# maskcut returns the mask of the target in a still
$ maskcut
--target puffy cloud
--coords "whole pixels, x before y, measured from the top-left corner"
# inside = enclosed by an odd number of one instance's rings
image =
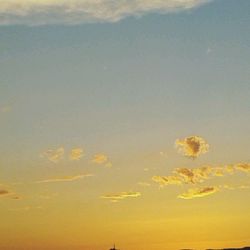
[[[70,159],[73,160],[78,160],[84,156],[84,152],[82,148],[75,148],[71,150],[70,155]]]
[[[164,13],[189,9],[193,8],[212,0],[159,0],[155,1],[149,0],[0,0],[0,25],[17,24],[35,25],[50,24],[56,24],[60,23],[65,24],[73,24],[91,22],[116,22],[128,16],[140,16],[147,13],[154,12]]]
[[[38,181],[35,183],[44,183],[59,182],[70,182],[85,178],[86,177],[90,177],[94,175],[91,174],[81,174],[83,175],[67,176],[55,178],[52,178]]]
[[[64,149],[65,148],[61,147],[57,149],[50,149],[45,152],[40,156],[45,157],[50,161],[54,163],[57,163],[63,158],[64,154]]]
[[[104,154],[97,154],[93,156],[92,162],[96,164],[103,165],[108,168],[112,167],[112,163],[109,160],[108,156]]]
[[[122,193],[109,194],[101,196],[101,198],[106,199],[108,199],[112,201],[116,201],[121,200],[128,198],[136,198],[141,196],[141,193],[139,192],[120,192]]]
[[[106,163],[108,161],[108,157],[106,155],[102,154],[98,154],[94,155],[94,156],[92,160],[93,163],[100,164]]]
[[[190,189],[185,193],[179,195],[178,198],[186,199],[190,199],[202,197],[206,196],[211,195],[219,191],[219,188],[215,187],[204,187],[206,188],[194,189]]]
[[[196,158],[200,155],[203,154],[207,153],[209,149],[209,145],[207,143],[202,137],[198,136],[192,136],[182,139],[177,139],[175,143],[176,147],[178,148],[180,153],[182,153],[184,156],[195,159]]]

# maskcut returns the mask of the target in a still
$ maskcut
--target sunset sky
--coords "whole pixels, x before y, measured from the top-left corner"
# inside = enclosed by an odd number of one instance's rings
[[[0,215],[0,250],[108,250],[115,242],[120,250],[167,250],[242,247],[250,244],[250,0],[49,0],[0,0]]]

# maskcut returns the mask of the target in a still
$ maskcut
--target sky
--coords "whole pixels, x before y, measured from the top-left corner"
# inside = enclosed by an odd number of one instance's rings
[[[169,250],[238,247],[250,245],[250,125],[250,0],[116,0],[0,0],[0,211],[1,215],[0,232],[0,250],[107,250],[115,243],[120,250],[144,250],[165,249]]]

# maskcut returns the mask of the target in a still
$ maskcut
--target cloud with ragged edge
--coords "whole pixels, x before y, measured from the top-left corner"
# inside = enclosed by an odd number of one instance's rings
[[[165,14],[163,13],[173,12],[192,9],[206,3],[207,3],[213,0],[159,0],[155,1],[149,0],[0,0],[0,25],[9,25],[16,24],[33,25],[62,24],[71,25],[75,24],[97,22],[116,22],[128,16],[134,16],[138,17],[148,13],[158,13]]]
[[[139,192],[123,192],[119,193],[109,194],[101,196],[101,198],[111,200],[109,201],[115,202],[129,198],[137,198],[141,196],[141,193]]]
[[[205,140],[205,139],[199,136],[192,136],[182,139],[178,139],[176,140],[175,145],[179,152],[183,154],[185,156],[190,158],[195,159],[202,154],[203,154],[207,153],[209,149],[209,145]]]
[[[236,164],[235,168],[238,170],[245,172],[246,172],[250,173],[250,163],[238,163],[240,164]]]
[[[76,161],[74,160],[79,160],[84,156],[84,152],[82,148],[75,148],[71,150],[69,158],[71,159],[69,160]]]
[[[210,165],[193,168],[177,168],[173,170],[172,175],[166,176],[153,176],[152,179],[153,181],[158,183],[162,186],[172,185],[193,184],[203,183],[206,180],[212,177],[222,177],[228,174],[231,175],[237,171],[249,172],[248,171],[248,166],[250,170],[250,164],[246,163],[240,163],[242,164],[237,164],[233,165],[229,164],[224,166],[208,166]]]
[[[109,160],[108,156],[104,154],[95,154],[92,159],[91,162],[99,165],[104,165],[104,166],[109,168],[112,167],[112,163]]]
[[[166,176],[152,176],[152,180],[157,183],[162,187],[170,185],[175,185],[177,186],[187,184],[196,185],[204,182],[209,179],[213,177],[222,177],[226,175],[232,175],[240,171],[244,173],[250,173],[250,163],[238,163],[236,164],[230,164],[222,166],[204,166],[196,168],[178,168],[173,171],[172,175]],[[177,197],[181,198],[188,199],[206,196],[217,192],[222,189],[234,190],[237,189],[244,189],[249,188],[249,185],[242,185],[233,187],[225,184],[226,185],[221,185],[217,187],[214,187],[214,190],[205,188],[204,190],[196,189],[191,189],[186,193],[182,194]]]
[[[178,195],[178,198],[187,199],[191,199],[198,198],[211,195],[218,192],[219,190],[219,188],[217,187],[203,187],[205,188],[190,189],[186,192],[182,194]]]
[[[54,149],[50,149],[41,154],[41,156],[47,158],[50,162],[57,163],[61,160],[63,159],[65,150],[64,149],[63,147],[59,147],[61,148]]]
[[[45,183],[62,182],[70,182],[85,178],[86,177],[91,177],[94,175],[90,174],[80,174],[82,175],[68,176],[53,178],[51,178],[43,180],[37,181],[34,183]]]

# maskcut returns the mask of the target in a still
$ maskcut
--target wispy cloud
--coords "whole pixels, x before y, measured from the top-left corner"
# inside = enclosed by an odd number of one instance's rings
[[[71,150],[70,154],[69,158],[70,156],[70,159],[74,161],[75,160],[79,160],[84,156],[84,152],[82,148],[75,148]]]
[[[238,164],[234,167],[238,170],[245,172],[249,172],[250,174],[250,163],[240,163]]]
[[[185,193],[178,195],[178,198],[187,199],[191,199],[198,198],[206,196],[211,195],[219,191],[219,188],[217,187],[207,187],[203,188],[195,189],[190,189]]]
[[[184,156],[195,159],[196,158],[202,154],[203,154],[207,153],[209,149],[209,145],[202,137],[198,136],[192,136],[182,139],[177,139],[175,143],[176,147],[178,148],[179,152],[183,154]]]
[[[36,183],[44,183],[59,182],[70,182],[85,178],[86,177],[90,177],[94,175],[90,174],[81,174],[83,175],[68,176],[53,178],[46,179],[44,180],[36,181]]]
[[[72,1],[52,0],[0,0],[0,25],[19,24],[33,25],[54,24],[74,24],[90,22],[116,22],[128,16],[141,16],[147,13],[153,12],[154,13],[165,13],[191,9],[205,3],[206,3],[212,0],[159,0],[155,1],[149,0],[76,0]]]
[[[139,192],[120,192],[122,193],[109,194],[101,196],[101,198],[106,199],[108,199],[115,202],[121,200],[128,198],[137,198],[141,196],[141,193]]]
[[[11,193],[10,191],[3,189],[1,189],[0,192],[0,197],[8,195],[12,194]]]
[[[64,154],[65,151],[63,147],[59,147],[61,148],[54,149],[50,149],[41,154],[41,156],[46,158],[50,161],[54,163],[57,163],[63,158]]]
[[[152,179],[153,181],[158,183],[162,186],[169,185],[179,185],[183,184],[183,179],[179,176],[153,176]]]

